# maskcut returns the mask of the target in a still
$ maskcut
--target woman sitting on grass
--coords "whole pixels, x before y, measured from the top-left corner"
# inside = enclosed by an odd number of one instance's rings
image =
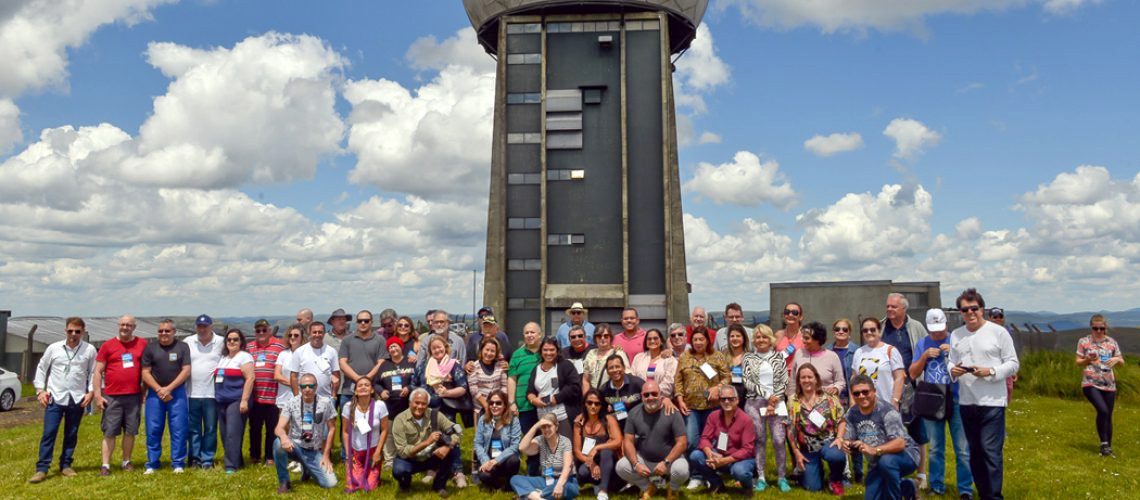
[[[511,485],[518,497],[530,500],[572,499],[578,495],[579,487],[573,471],[574,460],[570,439],[558,434],[559,420],[553,413],[546,413],[527,433],[522,440],[521,451],[529,455],[540,455],[541,477],[518,475],[511,478]]]

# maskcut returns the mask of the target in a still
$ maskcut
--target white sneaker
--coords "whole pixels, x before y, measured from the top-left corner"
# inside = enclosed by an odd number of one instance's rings
[[[468,487],[468,484],[465,475],[461,472],[455,474],[453,478],[456,487],[460,489]]]
[[[434,481],[435,477],[435,472],[433,471],[429,471],[424,474],[422,481],[425,484],[430,484]]]
[[[925,491],[929,489],[927,478],[927,474],[917,474],[918,484],[918,488],[923,491]]]
[[[695,490],[704,486],[704,481],[696,479],[691,479],[687,485],[686,489],[691,490]]]
[[[152,475],[155,473],[155,469],[151,468],[146,468],[144,472],[144,475]]]
[[[184,473],[184,469],[181,467],[175,467],[172,472],[175,474],[180,474]]]
[[[607,492],[602,491],[597,494],[597,500],[609,500],[609,497]]]
[[[300,463],[295,461],[291,461],[288,466],[288,471],[295,473],[300,473],[303,469]]]

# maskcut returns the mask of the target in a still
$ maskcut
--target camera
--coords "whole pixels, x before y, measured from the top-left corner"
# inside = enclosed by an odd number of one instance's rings
[[[307,443],[311,442],[313,440],[314,434],[312,431],[303,431],[301,435],[303,441]]]

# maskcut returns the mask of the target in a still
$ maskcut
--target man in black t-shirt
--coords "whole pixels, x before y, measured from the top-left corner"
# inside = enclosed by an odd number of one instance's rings
[[[141,375],[143,383],[148,387],[145,402],[147,460],[145,474],[153,474],[159,467],[159,462],[162,452],[162,441],[165,428],[169,422],[172,466],[174,473],[183,473],[187,457],[187,435],[189,428],[188,414],[189,410],[188,398],[184,384],[189,379],[191,368],[190,350],[187,344],[174,339],[175,328],[173,320],[165,319],[159,323],[157,332],[158,342],[148,343],[141,357]]]

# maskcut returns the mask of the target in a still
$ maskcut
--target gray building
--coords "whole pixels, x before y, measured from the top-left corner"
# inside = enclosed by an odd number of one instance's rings
[[[770,325],[775,331],[783,327],[783,310],[786,304],[793,302],[800,304],[804,311],[805,322],[818,321],[827,325],[830,337],[830,325],[840,318],[847,318],[854,322],[855,333],[852,338],[858,342],[859,323],[864,319],[870,317],[881,319],[885,317],[887,295],[895,292],[903,294],[909,302],[908,316],[924,323],[927,309],[942,307],[939,282],[894,282],[890,280],[867,281],[770,283]]]
[[[624,305],[638,307],[644,325],[658,326],[687,318],[689,289],[686,277],[671,58],[689,46],[708,1],[648,0],[601,1],[467,0],[463,1],[481,44],[498,62],[489,205],[484,302],[494,307],[508,332],[518,335],[527,321],[540,320],[547,332],[558,327],[568,306],[581,301],[589,310],[590,322],[617,322]]]

